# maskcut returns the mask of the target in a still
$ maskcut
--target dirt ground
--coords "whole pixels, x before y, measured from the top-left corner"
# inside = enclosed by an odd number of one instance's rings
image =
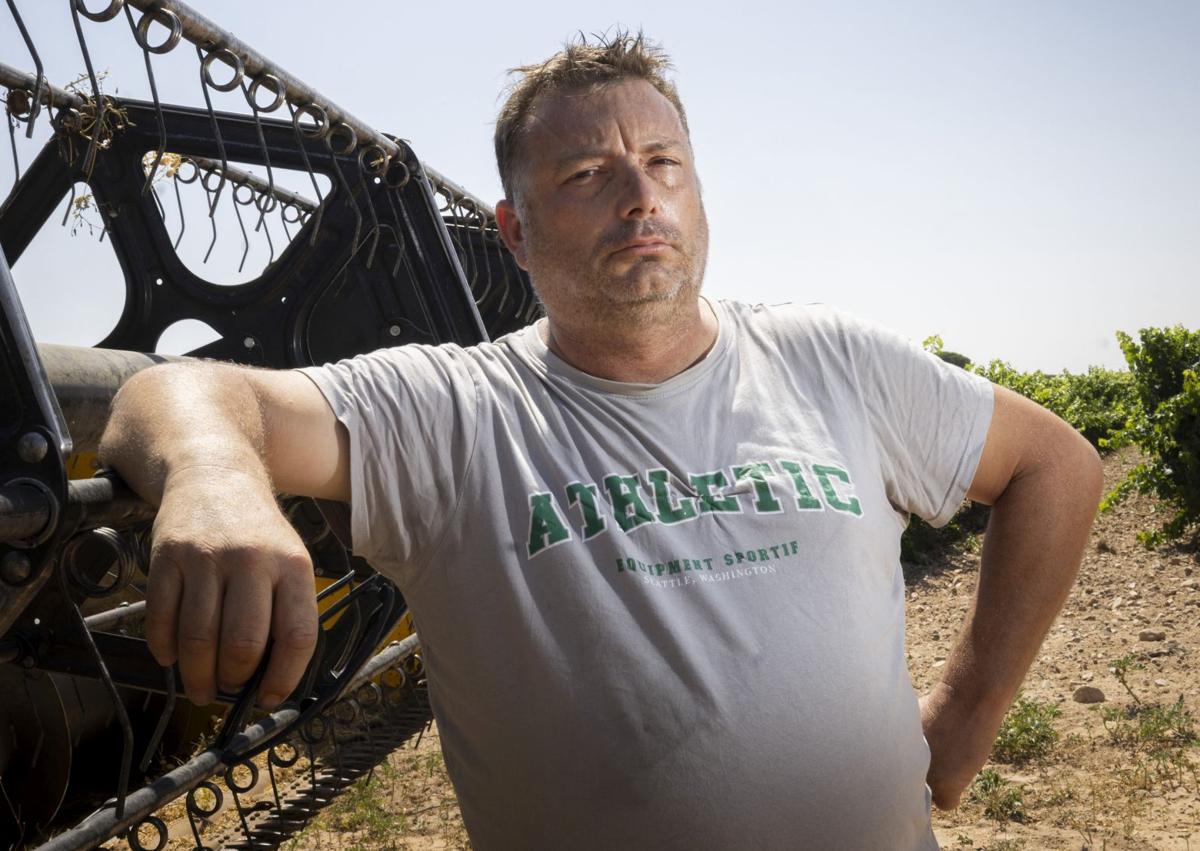
[[[1136,531],[1153,527],[1159,518],[1152,499],[1135,497],[1096,522],[1075,588],[1026,679],[1024,696],[1061,709],[1052,725],[1061,737],[1046,759],[1021,766],[988,763],[1019,793],[1024,808],[1020,822],[987,815],[983,802],[967,799],[953,812],[934,811],[934,828],[943,849],[1162,849],[1200,849],[1200,746],[1181,746],[1168,758],[1114,742],[1102,717],[1103,707],[1127,709],[1135,702],[1108,666],[1114,660],[1132,653],[1128,685],[1143,706],[1169,706],[1182,696],[1185,708],[1200,713],[1200,671],[1195,654],[1200,648],[1200,554],[1192,547],[1147,551],[1136,539]],[[469,847],[433,729],[416,748],[393,753],[389,766],[352,800],[334,806],[289,847],[296,849],[444,849]],[[979,541],[911,572],[908,607],[908,656],[914,687],[923,691],[936,680],[974,591],[979,565]],[[1110,489],[1138,459],[1129,448],[1104,459]],[[1072,699],[1080,686],[1098,687],[1105,701],[1086,705]],[[368,814],[379,803],[398,815],[381,827]],[[1147,641],[1146,630],[1163,634]]]

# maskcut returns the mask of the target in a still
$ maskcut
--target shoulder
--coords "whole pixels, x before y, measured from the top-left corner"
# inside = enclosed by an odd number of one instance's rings
[[[508,334],[494,341],[463,346],[455,343],[430,344],[414,343],[374,350],[319,367],[309,367],[305,371],[317,369],[354,372],[365,376],[386,377],[398,374],[414,378],[425,376],[450,380],[478,380],[489,365],[510,361],[518,356],[519,342],[530,330],[532,326]]]
[[[895,333],[877,324],[830,305],[819,303],[752,304],[739,301],[722,299],[718,304],[738,335],[773,342],[782,345],[841,352],[849,356],[855,348],[881,337],[901,338]]]

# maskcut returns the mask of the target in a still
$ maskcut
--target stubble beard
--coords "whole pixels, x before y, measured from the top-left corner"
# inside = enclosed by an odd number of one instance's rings
[[[696,303],[702,286],[708,251],[708,228],[706,214],[701,206],[694,237],[689,242],[678,228],[659,224],[636,223],[605,236],[585,262],[581,262],[578,250],[543,238],[535,227],[526,229],[526,253],[529,276],[553,323],[562,326],[588,325],[621,330],[668,326]],[[618,274],[607,269],[612,251],[631,240],[649,236],[662,238],[676,248],[667,258],[650,257],[638,258]],[[658,278],[645,287],[642,282],[647,274]]]

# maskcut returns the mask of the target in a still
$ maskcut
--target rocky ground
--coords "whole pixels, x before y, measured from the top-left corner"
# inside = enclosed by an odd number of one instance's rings
[[[1136,540],[1136,531],[1154,527],[1160,518],[1153,500],[1137,497],[1097,519],[1075,588],[1026,679],[1023,696],[1042,708],[1057,707],[1061,713],[1050,724],[1059,737],[1044,757],[1019,764],[988,763],[997,776],[993,793],[978,792],[952,812],[934,812],[935,830],[943,849],[1162,849],[1200,848],[1200,747],[1187,741],[1189,713],[1200,711],[1200,555],[1193,546],[1148,551]],[[290,847],[297,849],[441,849],[469,847],[433,730],[416,748],[393,753],[387,769],[334,805]],[[910,571],[908,614],[909,661],[915,688],[923,691],[935,681],[973,595],[979,567],[979,537]],[[1107,485],[1113,487],[1138,458],[1131,448],[1105,458]],[[1085,687],[1103,693],[1100,702],[1080,703],[1074,697]],[[1113,661],[1125,658],[1124,685],[1111,669]]]

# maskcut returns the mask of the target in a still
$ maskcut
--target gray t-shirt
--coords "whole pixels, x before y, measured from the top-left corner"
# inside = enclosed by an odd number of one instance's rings
[[[925,777],[929,755],[906,665],[899,539],[911,512],[940,526],[953,516],[973,478],[992,414],[992,386],[893,334],[826,307],[716,302],[719,338],[705,359],[660,385],[618,383],[587,375],[548,352],[534,325],[479,347],[405,346],[307,370],[351,435],[353,548],[400,586],[416,619],[447,765],[473,842],[478,849],[935,849]]]

